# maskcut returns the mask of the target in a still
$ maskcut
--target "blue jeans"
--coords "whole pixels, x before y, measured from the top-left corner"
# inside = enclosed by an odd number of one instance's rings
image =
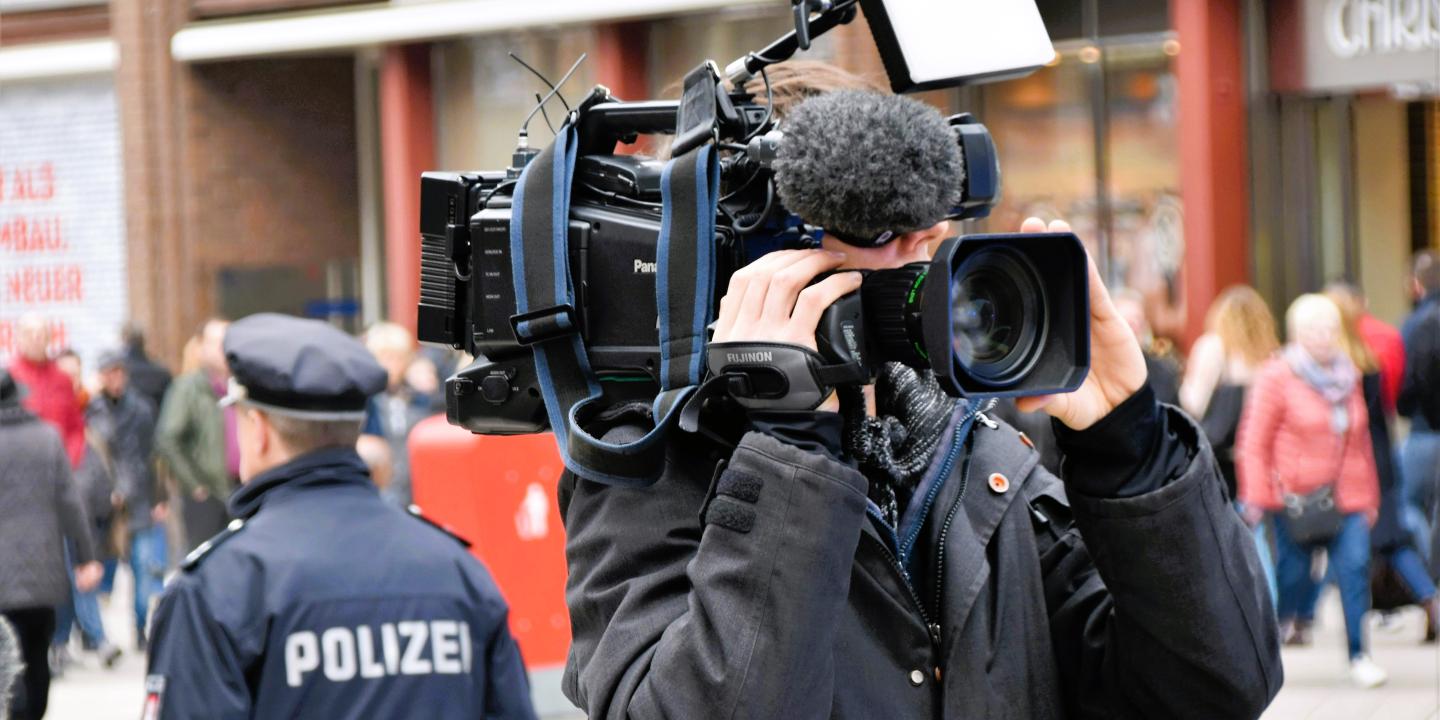
[[[154,524],[149,527],[132,532],[130,547],[130,567],[135,581],[134,608],[137,632],[143,632],[146,626],[146,618],[150,600],[163,589],[164,574],[166,569],[168,552],[165,528],[162,524]]]
[[[1419,553],[1411,546],[1404,546],[1391,553],[1388,558],[1391,566],[1417,602],[1424,603],[1434,598],[1436,594],[1436,587]]]
[[[1417,428],[1412,430],[1400,448],[1400,464],[1405,493],[1411,507],[1418,510],[1423,520],[1411,526],[1415,533],[1416,545],[1429,555],[1426,559],[1432,563],[1432,578],[1434,574],[1433,565],[1438,559],[1430,544],[1440,537],[1435,534],[1437,497],[1440,493],[1440,433]]]
[[[118,565],[118,558],[111,557],[101,561],[104,572],[102,578],[96,592],[107,595],[113,592],[113,587],[115,575]]]
[[[71,590],[70,601],[63,603],[56,608],[56,630],[53,644],[62,645],[68,643],[73,624],[79,625],[85,643],[97,647],[108,642],[101,619],[97,597],[94,591],[82,593],[75,586],[71,544],[67,539],[65,550],[65,563]]]
[[[1325,546],[1335,581],[1340,591],[1349,655],[1351,659],[1365,652],[1363,619],[1370,606],[1370,583],[1369,570],[1370,548],[1368,522],[1362,513],[1353,513],[1345,516],[1339,534]],[[1278,618],[1282,622],[1298,619],[1307,620],[1313,618],[1314,602],[1320,584],[1311,574],[1312,557],[1317,546],[1301,547],[1291,539],[1286,518],[1281,513],[1274,516],[1277,544]]]

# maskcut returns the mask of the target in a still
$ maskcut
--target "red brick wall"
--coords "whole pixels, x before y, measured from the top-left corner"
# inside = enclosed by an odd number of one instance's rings
[[[189,72],[186,124],[187,152],[184,158],[186,237],[200,282],[196,299],[208,306],[215,301],[214,276],[221,267],[306,266],[337,259],[356,259],[359,253],[358,192],[352,61],[351,57],[250,60],[196,65]]]
[[[189,65],[175,63],[169,56],[169,40],[191,15],[191,0],[112,0],[113,33],[125,59],[117,70],[117,92],[121,108],[131,315],[149,330],[152,352],[165,363],[178,366],[182,346],[201,320],[216,311],[216,274],[223,268],[322,265],[329,260],[354,260],[359,254],[353,59],[349,56],[262,59]]]

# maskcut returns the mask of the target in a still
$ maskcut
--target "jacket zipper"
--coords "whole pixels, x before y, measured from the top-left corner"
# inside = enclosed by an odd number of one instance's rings
[[[901,555],[908,561],[909,553],[918,538],[929,510],[944,484],[943,479],[947,478],[952,469],[968,431],[973,425],[973,421],[978,421],[992,428],[997,427],[984,413],[993,408],[997,401],[992,398],[982,407],[978,407],[965,416],[956,427],[950,448],[937,476],[937,480],[926,495],[920,516],[920,520],[908,535],[904,544],[897,547]]]
[[[938,636],[936,632],[939,626],[931,621],[929,614],[914,587],[907,572],[897,558],[884,541],[878,538],[872,538],[873,542],[880,548],[883,554],[890,562],[900,577],[910,599],[920,615],[938,649]],[[871,513],[883,526],[884,523],[877,514]]]
[[[936,555],[933,578],[934,582],[934,610],[936,615],[940,616],[943,610],[943,588],[944,566],[943,562],[946,550],[946,539],[955,516],[962,505],[968,485],[969,476],[973,465],[971,458],[967,457],[961,477],[961,484],[957,498],[948,512],[940,530]]]
[[[943,561],[947,545],[946,541],[950,527],[956,514],[963,504],[973,463],[973,452],[968,452],[961,474],[959,491],[956,499],[947,513],[937,541],[935,568],[932,579],[935,599],[933,610],[936,618],[943,617],[943,590],[944,568]],[[992,397],[984,407],[974,413],[975,420],[991,429],[997,429],[998,425],[985,414],[997,404],[998,400]],[[932,639],[938,651],[941,646],[942,626],[935,622],[930,628]],[[972,442],[974,435],[970,434],[962,441],[973,446]],[[952,447],[952,454],[961,441],[957,437],[957,445]]]
[[[931,615],[916,591],[907,570],[894,551],[880,538],[872,538],[900,577],[909,597],[925,625],[934,649],[938,656],[942,646],[942,626]],[[978,408],[961,420],[955,431],[955,436],[937,478],[947,478],[960,451],[968,438],[966,431],[972,424],[972,419],[992,428],[999,427],[984,414],[998,403],[993,397],[983,408]],[[968,482],[970,464],[968,458],[961,479],[960,495],[947,516],[940,538],[942,543],[938,554],[943,558],[943,541],[956,510],[961,505]],[[867,507],[867,514],[889,533],[892,542],[899,548],[899,540],[895,530],[879,515],[878,508]],[[922,522],[911,535],[911,544],[918,537],[919,527],[923,527],[923,519],[938,493],[941,483],[937,483],[925,500],[927,506],[921,514]],[[941,585],[936,577],[936,609],[938,614],[940,602]]]

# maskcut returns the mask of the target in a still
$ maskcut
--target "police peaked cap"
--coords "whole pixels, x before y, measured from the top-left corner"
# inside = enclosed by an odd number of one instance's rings
[[[270,412],[314,420],[363,420],[368,399],[386,388],[389,376],[360,341],[325,322],[272,313],[263,313],[249,316],[233,323],[227,329],[223,343],[224,353],[232,375],[228,394],[220,401],[223,406],[243,401]]]

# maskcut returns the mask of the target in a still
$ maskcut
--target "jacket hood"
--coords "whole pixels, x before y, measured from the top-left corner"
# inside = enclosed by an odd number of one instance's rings
[[[332,447],[309,452],[286,463],[257,475],[231,495],[227,504],[231,517],[248,518],[256,513],[264,503],[286,495],[300,488],[334,484],[347,484],[367,487],[374,491],[367,467],[352,447]]]

